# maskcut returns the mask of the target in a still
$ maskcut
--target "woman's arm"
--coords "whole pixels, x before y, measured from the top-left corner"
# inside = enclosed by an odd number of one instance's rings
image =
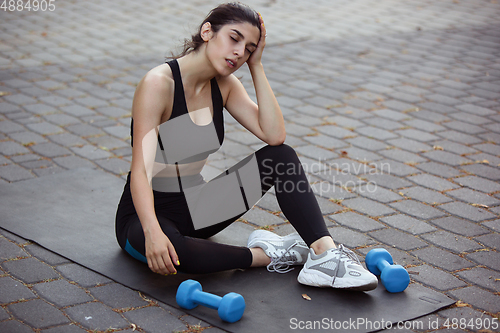
[[[157,142],[157,136],[156,132],[164,112],[168,109],[166,103],[168,96],[173,96],[173,86],[165,75],[159,73],[149,72],[140,82],[135,93],[132,108],[132,116],[134,120],[132,158],[130,183],[132,199],[144,232],[146,247],[146,255],[150,269],[156,273],[167,274],[176,272],[173,262],[178,263],[178,258],[174,248],[161,229],[155,214],[154,201],[151,185]]]
[[[257,104],[251,100],[242,84],[234,75],[230,75],[228,78],[230,88],[225,107],[237,121],[259,138],[270,145],[281,145],[285,140],[286,134],[283,116],[281,110],[272,90],[265,74],[261,59],[265,45],[266,31],[264,24],[261,17],[261,34],[258,45],[247,61],[253,81],[256,93],[257,100]]]

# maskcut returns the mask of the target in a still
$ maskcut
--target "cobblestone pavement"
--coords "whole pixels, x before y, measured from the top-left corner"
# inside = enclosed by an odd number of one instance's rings
[[[496,0],[411,1],[327,0],[253,0],[247,2],[263,14],[269,36],[263,64],[286,118],[288,143],[296,149],[307,170],[334,240],[352,248],[363,257],[373,247],[388,247],[397,262],[408,267],[413,282],[441,292],[461,303],[420,319],[424,323],[436,320],[442,325],[462,319],[466,327],[448,330],[441,325],[440,332],[480,331],[480,325],[499,317],[500,307],[500,183],[500,3]],[[129,169],[131,150],[129,146],[130,107],[136,83],[149,69],[160,63],[218,2],[210,1],[72,1],[54,1],[54,12],[0,11],[0,182],[16,182],[79,167],[97,168],[122,177]],[[98,331],[145,332],[190,331],[219,332],[217,328],[122,286],[0,228],[0,332],[91,332]],[[251,211],[214,240],[245,245],[245,238],[256,227],[269,227],[284,235],[291,229],[271,192]],[[209,177],[262,145],[227,116],[226,123],[227,137],[223,147],[226,163],[218,153],[211,158],[205,174]],[[245,85],[252,91],[249,73],[243,68],[240,74]],[[427,326],[398,332],[434,330]]]

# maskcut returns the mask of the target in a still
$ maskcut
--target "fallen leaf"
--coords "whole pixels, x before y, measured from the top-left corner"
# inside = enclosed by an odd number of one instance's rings
[[[132,331],[135,331],[137,327],[135,324],[131,323],[132,329]]]
[[[348,155],[348,152],[344,150],[342,150],[341,153],[341,155]]]
[[[41,35],[42,37],[46,37],[47,36],[47,32],[42,32]]]
[[[312,299],[306,294],[302,294],[302,298],[309,301]]]
[[[488,160],[484,159],[485,160],[480,160],[476,161],[476,163],[483,164],[490,164],[490,162]]]
[[[408,274],[417,275],[419,275],[419,272],[415,271],[408,271]]]
[[[472,206],[477,207],[485,208],[489,208],[489,206],[482,204],[478,204],[474,203],[473,205],[472,203]]]
[[[466,307],[470,305],[466,303],[459,300],[459,301],[456,302],[456,306],[459,307]]]
[[[10,92],[6,91],[0,91],[0,96],[10,95]]]
[[[434,148],[432,149],[437,150],[444,150],[444,148],[440,146],[436,145],[432,147]]]

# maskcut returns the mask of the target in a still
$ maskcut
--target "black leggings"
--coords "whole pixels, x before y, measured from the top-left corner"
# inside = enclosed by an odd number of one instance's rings
[[[239,268],[244,269],[249,267],[252,262],[252,254],[248,248],[215,243],[206,239],[218,233],[235,221],[243,214],[206,228],[195,230],[192,223],[187,203],[183,193],[162,193],[154,191],[155,197],[155,210],[160,226],[173,245],[179,258],[180,264],[176,269],[181,272],[192,273],[208,273]],[[266,146],[255,152],[261,181],[262,196],[274,185],[278,202],[283,213],[304,240],[308,246],[321,237],[330,235],[325,225],[321,211],[298,158],[293,148],[284,144],[279,146]],[[130,190],[130,173],[118,207],[116,218],[116,231],[117,239],[121,247],[136,259],[146,262],[145,253],[145,238],[141,224],[133,206]],[[234,169],[237,165],[228,170]]]

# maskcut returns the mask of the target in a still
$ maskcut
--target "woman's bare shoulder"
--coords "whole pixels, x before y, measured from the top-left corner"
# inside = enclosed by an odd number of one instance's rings
[[[132,115],[134,119],[141,115],[145,116],[152,113],[157,115],[160,119],[169,118],[173,101],[174,91],[175,85],[170,68],[166,63],[153,68],[147,72],[137,85],[134,97],[132,111]]]
[[[143,77],[139,83],[137,87],[139,89],[145,86],[150,87],[156,87],[156,89],[165,89],[169,90],[174,87],[174,81],[173,77],[172,72],[168,64],[162,64],[155,67],[148,71]]]

